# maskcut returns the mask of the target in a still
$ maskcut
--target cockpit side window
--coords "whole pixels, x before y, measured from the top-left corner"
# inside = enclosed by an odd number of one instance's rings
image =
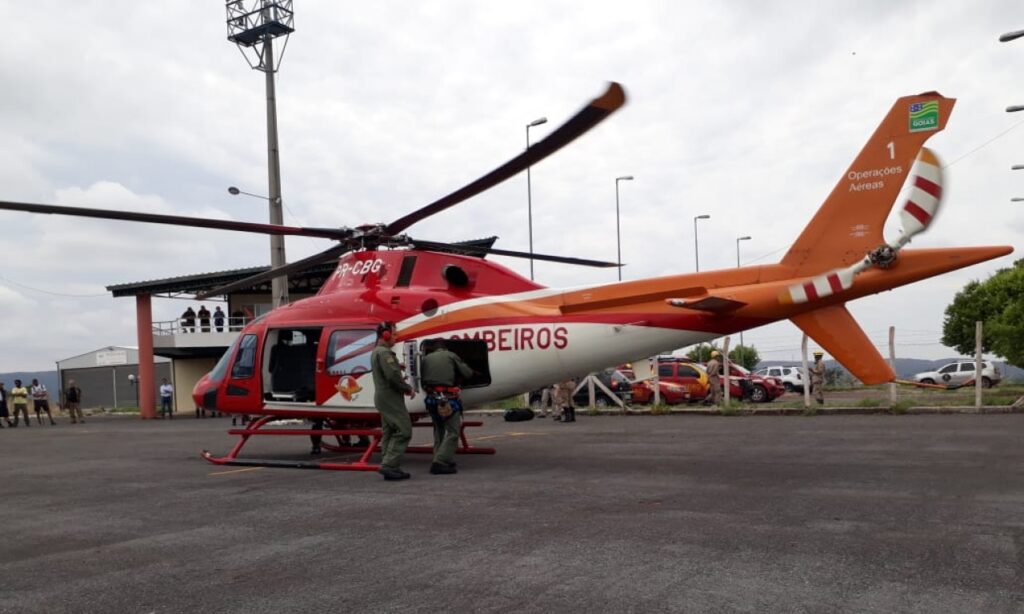
[[[234,379],[243,379],[252,377],[255,370],[255,361],[257,345],[257,336],[254,334],[248,334],[241,337],[237,357],[233,365],[231,376]]]
[[[339,330],[332,332],[329,341],[326,360],[328,373],[332,375],[357,375],[370,371],[371,367],[370,359],[371,353],[376,343],[376,331],[366,329],[351,329],[349,330]]]

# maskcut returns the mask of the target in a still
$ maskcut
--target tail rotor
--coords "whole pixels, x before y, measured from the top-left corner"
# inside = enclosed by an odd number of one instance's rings
[[[899,251],[915,237],[926,230],[935,218],[942,200],[942,169],[937,156],[929,148],[921,148],[915,163],[915,171],[910,180],[911,191],[900,213],[901,227],[898,237],[873,249],[860,261],[848,267],[833,270],[789,287],[778,296],[781,304],[804,304],[852,288],[856,275],[873,267],[888,269],[895,263]]]

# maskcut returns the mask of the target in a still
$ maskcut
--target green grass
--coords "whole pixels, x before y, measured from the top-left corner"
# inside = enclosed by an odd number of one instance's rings
[[[906,414],[908,410],[915,405],[910,401],[905,399],[903,400],[899,400],[893,405],[888,409],[891,413],[899,415]]]
[[[661,404],[655,405],[653,404],[649,406],[650,414],[653,415],[665,415],[670,413],[669,407],[665,404]]]
[[[121,407],[119,408],[112,408],[102,409],[102,413],[128,414],[136,413],[140,413],[140,409],[136,407]]]
[[[523,395],[517,395],[505,398],[493,403],[488,403],[485,407],[493,409],[515,409],[524,407],[523,399]]]

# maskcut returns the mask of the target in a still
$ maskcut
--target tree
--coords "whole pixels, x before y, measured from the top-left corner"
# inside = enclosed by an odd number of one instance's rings
[[[713,350],[721,350],[713,344],[701,344],[696,346],[687,353],[688,358],[696,362],[705,363],[710,359],[710,355]]]
[[[1002,357],[1015,366],[1024,367],[1024,259],[1015,262],[1013,267],[1001,269],[984,282],[971,281],[956,295],[952,303],[946,308],[943,329],[942,343],[965,355],[973,355],[975,350],[975,321],[982,321],[984,330],[982,350]]]
[[[759,354],[754,346],[739,345],[729,352],[729,359],[749,370],[753,370],[760,361]]]

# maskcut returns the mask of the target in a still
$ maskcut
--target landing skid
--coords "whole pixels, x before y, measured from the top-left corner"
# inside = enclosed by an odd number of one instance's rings
[[[380,469],[380,464],[370,462],[371,457],[379,450],[382,433],[381,428],[336,428],[313,429],[303,428],[264,428],[280,417],[274,416],[265,416],[252,422],[244,428],[228,430],[228,435],[238,435],[241,439],[226,456],[215,456],[205,449],[201,454],[202,458],[216,465],[304,469],[317,469],[343,471],[376,471]],[[338,444],[320,443],[322,448],[333,452],[354,454],[361,453],[357,461],[341,461],[334,459],[322,461],[312,460],[287,460],[238,458],[239,453],[251,436],[309,436],[334,437]],[[460,432],[460,444],[456,451],[459,454],[495,454],[495,448],[471,446],[465,434],[465,428],[483,426],[481,421],[465,421]],[[342,438],[358,437],[370,439],[369,445],[345,445]],[[407,453],[433,453],[433,446],[408,446]],[[415,427],[432,427],[430,423],[413,423]]]

